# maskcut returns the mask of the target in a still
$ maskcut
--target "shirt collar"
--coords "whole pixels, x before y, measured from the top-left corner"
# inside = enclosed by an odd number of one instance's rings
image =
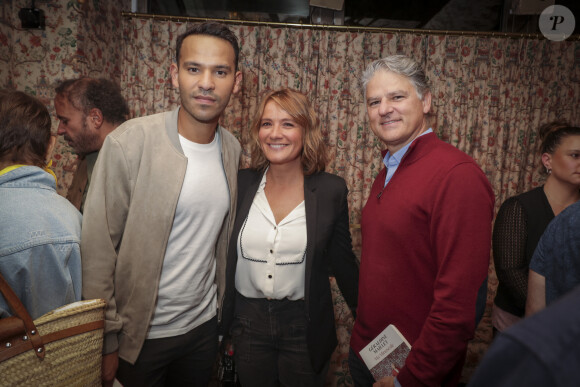
[[[262,178],[258,187],[257,193],[263,192],[266,184],[266,174],[269,168],[269,166],[268,166],[263,173]]]
[[[413,142],[418,138],[426,134],[433,132],[432,127],[423,132],[410,142],[394,153],[392,155],[388,150],[385,155],[383,161],[384,165],[388,168],[392,168],[397,166],[400,164],[401,160]]]

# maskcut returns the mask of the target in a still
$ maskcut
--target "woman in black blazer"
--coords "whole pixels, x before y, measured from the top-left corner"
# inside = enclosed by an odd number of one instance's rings
[[[354,314],[356,308],[358,284],[358,266],[352,249],[349,225],[346,183],[342,178],[324,172],[326,156],[319,122],[306,96],[294,90],[284,89],[266,94],[259,107],[250,131],[251,141],[252,168],[239,171],[237,213],[229,249],[224,307],[223,329],[231,334],[239,377],[243,386],[323,386],[330,358],[337,344],[329,276],[335,276],[342,293]]]

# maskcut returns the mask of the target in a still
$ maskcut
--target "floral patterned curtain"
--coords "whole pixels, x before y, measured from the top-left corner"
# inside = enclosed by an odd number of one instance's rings
[[[244,147],[243,164],[248,166],[247,130],[261,95],[265,90],[289,87],[303,91],[308,95],[320,117],[331,161],[326,170],[344,177],[350,190],[349,203],[354,249],[360,248],[359,222],[361,212],[375,177],[382,167],[380,152],[383,146],[371,132],[367,121],[363,90],[359,82],[363,69],[375,59],[394,53],[409,55],[424,65],[431,85],[433,97],[432,125],[439,137],[472,156],[488,176],[496,195],[496,209],[508,197],[541,184],[536,131],[540,124],[560,118],[580,126],[580,113],[576,107],[580,98],[580,41],[554,42],[538,38],[442,35],[361,31],[346,32],[321,28],[278,27],[231,24],[231,28],[237,35],[241,44],[240,65],[243,75],[242,91],[233,98],[222,119],[222,124],[237,136]],[[172,88],[169,75],[176,37],[188,28],[189,23],[126,17],[124,25],[124,49],[122,85],[134,115],[141,116],[174,108],[179,102],[177,91]],[[341,295],[333,281],[339,346],[333,357],[328,382],[333,385],[350,385],[346,362],[352,318],[345,308]],[[467,380],[491,340],[489,309],[470,346],[463,378]],[[490,289],[488,293],[488,310],[494,296],[497,280],[490,262]]]
[[[580,113],[576,107],[580,91],[580,44],[579,40],[559,42],[537,39],[447,35],[425,35],[409,33],[341,32],[322,29],[235,25],[230,26],[241,42],[240,65],[244,78],[241,92],[233,98],[223,117],[223,124],[246,144],[245,135],[260,96],[265,90],[287,87],[298,89],[308,94],[321,119],[331,161],[328,170],[344,177],[349,185],[352,223],[356,224],[374,178],[381,167],[380,152],[382,145],[371,133],[367,122],[363,91],[359,81],[363,69],[372,61],[388,54],[398,53],[411,56],[424,65],[431,84],[433,97],[432,125],[440,137],[472,156],[486,173],[495,189],[498,205],[506,198],[540,183],[541,177],[534,169],[538,165],[536,131],[540,124],[556,119],[580,123]],[[122,85],[134,115],[139,116],[170,109],[178,105],[179,97],[170,82],[169,69],[173,56],[176,37],[187,29],[188,23],[144,19],[126,18],[124,28],[125,44]]]

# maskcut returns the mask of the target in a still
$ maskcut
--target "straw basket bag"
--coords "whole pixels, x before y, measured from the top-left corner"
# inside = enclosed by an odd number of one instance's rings
[[[101,386],[101,370],[105,301],[100,299],[75,302],[52,311],[33,321],[21,302],[0,274],[0,289],[15,316],[0,319],[0,386]]]

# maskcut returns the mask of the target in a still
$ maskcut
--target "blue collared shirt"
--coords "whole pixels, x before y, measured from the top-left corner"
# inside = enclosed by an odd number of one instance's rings
[[[419,137],[428,133],[432,133],[434,131],[430,128],[422,133],[413,140],[391,155],[389,151],[386,154],[383,160],[384,165],[386,166],[387,170],[384,186],[385,187],[391,179],[398,167],[403,157],[412,143]]]

